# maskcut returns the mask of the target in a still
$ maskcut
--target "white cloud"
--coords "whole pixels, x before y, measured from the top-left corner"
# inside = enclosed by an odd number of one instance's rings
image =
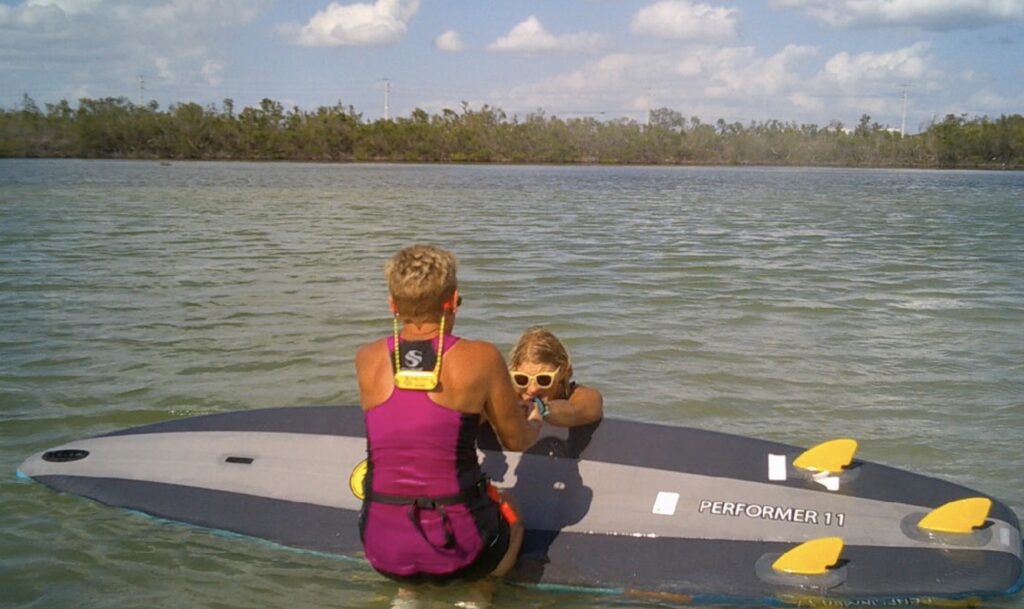
[[[796,108],[814,113],[819,113],[826,108],[823,99],[801,92],[796,92],[785,98]]]
[[[987,88],[975,92],[968,100],[968,112],[987,115],[992,114],[1001,114],[1006,113],[1006,108],[1021,107],[1024,103],[1024,96],[1008,97],[999,94]]]
[[[721,47],[695,45],[669,53],[623,53],[609,54],[570,73],[494,95],[502,106],[511,109],[544,107],[556,114],[562,109],[604,111],[615,116],[625,112],[668,106],[686,113],[727,114],[741,112],[752,100],[763,100],[797,93],[804,80],[799,70],[804,63],[819,52],[813,47],[791,45],[773,55],[761,56],[751,47]]]
[[[817,49],[810,46],[788,45],[781,51],[769,57],[758,57],[752,47],[730,48],[722,49],[709,53],[704,61],[710,79],[705,91],[708,96],[721,98],[737,96],[773,96],[786,93],[802,81],[792,66],[805,58],[817,55]]]
[[[844,52],[838,53],[827,61],[820,76],[826,85],[834,85],[846,93],[863,93],[876,89],[877,85],[890,86],[908,81],[913,82],[920,81],[930,76],[930,58],[928,54],[929,43],[918,43],[908,47],[886,52],[866,52],[854,55]]]
[[[686,0],[663,0],[640,10],[634,15],[631,26],[632,33],[669,39],[695,41],[728,41],[736,38],[739,14],[735,9],[713,7],[707,4],[693,4]]]
[[[487,47],[490,51],[509,52],[565,51],[593,51],[600,47],[603,38],[598,34],[582,32],[573,34],[555,35],[548,32],[536,17],[532,15],[525,20],[515,26],[506,36],[499,38]]]
[[[941,72],[929,52],[929,43],[919,43],[907,47],[888,51],[855,53],[841,52],[829,57],[816,76],[807,80],[800,88],[787,98],[798,109],[831,113],[831,117],[842,116],[852,117],[867,114],[873,117],[886,116],[897,122],[902,110],[902,91],[904,86],[910,86],[910,97],[929,91],[946,92],[953,87],[954,76]]]
[[[239,0],[160,0],[145,2],[139,2],[102,0],[96,4],[99,10],[108,11],[118,16],[133,17],[133,13],[138,12],[138,16],[147,21],[147,25],[155,28],[162,27],[184,25],[206,32],[236,25],[248,23],[257,17],[271,3],[266,0],[255,1]]]
[[[449,30],[438,36],[434,41],[435,47],[442,51],[451,52],[458,52],[464,50],[464,44],[459,33],[453,30]]]
[[[269,0],[29,0],[0,9],[0,65],[13,70],[35,70],[43,60],[49,71],[63,81],[62,88],[47,94],[72,97],[85,90],[103,95],[135,89],[140,74],[145,76],[147,84],[194,86],[219,82],[222,78],[216,66],[222,65],[217,48],[225,32],[250,22],[271,5]]]
[[[27,31],[39,29],[41,25],[52,24],[59,26],[59,21],[63,18],[63,13],[59,8],[47,6],[42,7],[26,5],[19,7],[10,7],[6,5],[0,5],[0,28]]]
[[[772,0],[775,7],[795,10],[834,27],[845,28],[883,26],[914,26],[929,30],[942,31],[983,27],[990,25],[1024,20],[1024,3],[1019,0]]]
[[[303,46],[313,47],[334,46],[356,46],[390,44],[398,41],[406,34],[409,20],[419,11],[420,0],[378,0],[372,4],[359,3],[346,5],[333,2],[326,8],[316,13],[304,27],[286,26],[286,31],[291,30],[297,43]]]
[[[55,8],[68,15],[73,15],[84,14],[93,12],[102,5],[103,0],[29,0],[23,4],[27,7],[50,7]]]
[[[201,75],[206,82],[212,86],[218,86],[223,83],[223,78],[222,74],[225,66],[223,62],[212,60],[207,60],[203,65],[201,69]]]
[[[171,81],[175,79],[175,76],[172,70],[171,64],[171,60],[165,57],[157,57],[153,59],[153,66],[156,68],[158,77],[162,80],[167,81]]]

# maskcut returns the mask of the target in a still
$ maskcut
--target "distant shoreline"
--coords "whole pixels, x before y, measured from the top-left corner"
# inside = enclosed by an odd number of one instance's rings
[[[185,102],[160,111],[155,103],[137,106],[125,98],[81,99],[75,109],[67,101],[46,105],[45,113],[27,96],[20,110],[0,110],[0,158],[91,158],[172,161],[191,160],[545,165],[829,167],[850,168],[1024,170],[1024,116],[1017,114],[996,118],[949,115],[911,136],[878,124],[865,114],[852,129],[836,121],[824,127],[776,120],[728,123],[721,119],[712,124],[667,108],[652,109],[646,124],[627,119],[561,118],[538,111],[522,119],[486,105],[474,111],[465,103],[459,112],[448,109],[433,115],[417,108],[409,117],[368,122],[350,106],[321,107],[314,111],[286,110],[281,103],[267,99],[238,111],[229,99],[221,109]]]
[[[1,160],[44,160],[119,161],[138,161],[164,164],[214,162],[237,163],[282,163],[336,165],[426,165],[451,166],[592,167],[639,167],[748,168],[837,169],[951,171],[977,171],[1010,172],[1024,171],[1024,164],[1008,166],[996,165],[933,166],[925,165],[852,165],[830,164],[712,163],[688,162],[684,163],[626,162],[596,162],[592,161],[564,162],[536,161],[446,161],[392,160],[388,159],[354,160],[271,159],[255,158],[186,158],[141,156],[129,157],[124,156],[92,157],[62,156],[5,156]]]

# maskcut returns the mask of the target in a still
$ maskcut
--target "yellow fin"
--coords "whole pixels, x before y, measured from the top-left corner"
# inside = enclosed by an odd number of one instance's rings
[[[802,575],[818,575],[826,573],[829,568],[837,563],[844,544],[841,537],[824,537],[807,541],[791,549],[778,558],[772,565],[773,569],[784,573]]]
[[[799,468],[816,471],[839,472],[852,461],[858,446],[857,440],[846,438],[840,438],[827,441],[810,448],[794,459],[793,465]]]
[[[991,499],[980,497],[974,497],[949,502],[932,510],[917,524],[920,528],[938,532],[953,533],[968,533],[984,524],[990,510],[992,503]]]

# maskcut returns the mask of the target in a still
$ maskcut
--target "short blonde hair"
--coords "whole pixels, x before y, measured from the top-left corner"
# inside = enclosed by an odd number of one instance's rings
[[[385,275],[387,279],[389,292],[399,315],[406,322],[421,323],[439,317],[446,302],[452,298],[457,287],[457,262],[454,254],[435,246],[418,244],[406,248],[393,255],[385,266]]]
[[[510,368],[514,369],[528,361],[535,363],[546,364],[559,369],[565,374],[565,381],[571,380],[573,370],[567,350],[555,335],[541,326],[532,326],[525,330],[510,353],[509,358]]]

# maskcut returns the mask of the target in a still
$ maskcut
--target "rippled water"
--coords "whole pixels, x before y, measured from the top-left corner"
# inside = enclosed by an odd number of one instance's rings
[[[0,160],[0,472],[0,607],[388,607],[395,588],[361,563],[302,553],[139,516],[14,480],[15,468],[28,454],[67,440],[176,417],[266,406],[357,402],[352,359],[356,345],[390,332],[382,265],[390,253],[411,242],[441,243],[457,252],[464,299],[458,332],[509,347],[525,325],[547,324],[569,345],[579,380],[602,388],[610,415],[696,426],[805,445],[844,434],[861,440],[860,457],[960,482],[998,496],[1024,516],[1021,437],[1024,432],[1024,173],[728,168],[409,166],[49,161]],[[501,586],[495,607],[621,607],[633,601]],[[462,592],[448,588],[427,604],[448,608]],[[1024,608],[1020,596],[998,606]]]

